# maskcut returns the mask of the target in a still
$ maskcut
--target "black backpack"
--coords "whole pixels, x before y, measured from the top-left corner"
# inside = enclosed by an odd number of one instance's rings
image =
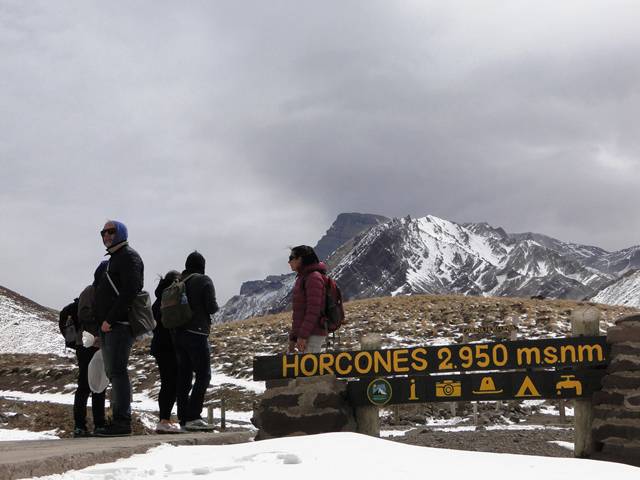
[[[95,336],[98,336],[99,327],[94,314],[95,292],[95,288],[93,285],[89,285],[81,292],[78,298],[77,311],[77,317],[79,325],[81,329],[90,333]]]
[[[62,309],[59,316],[59,328],[61,333],[64,338],[66,347],[75,349],[79,345],[81,345],[81,340],[82,330],[78,323],[78,299],[75,299],[74,302],[69,304]]]
[[[322,326],[327,333],[333,333],[341,326],[346,323],[345,318],[345,314],[343,304],[343,299],[341,291],[334,279],[325,274],[321,273],[324,282],[325,292],[325,297],[324,308],[321,314],[321,318],[325,321]],[[302,288],[304,291],[306,277],[302,281]]]

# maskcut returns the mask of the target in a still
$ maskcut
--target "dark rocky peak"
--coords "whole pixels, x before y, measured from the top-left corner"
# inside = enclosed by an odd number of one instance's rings
[[[473,233],[487,237],[491,237],[495,238],[504,242],[509,242],[510,238],[509,234],[501,227],[493,227],[485,222],[480,222],[478,223],[465,223],[461,225],[466,228]]]
[[[341,213],[314,248],[318,256],[321,260],[325,260],[329,258],[332,253],[346,242],[352,239],[373,226],[390,221],[387,217],[373,214],[351,213]]]

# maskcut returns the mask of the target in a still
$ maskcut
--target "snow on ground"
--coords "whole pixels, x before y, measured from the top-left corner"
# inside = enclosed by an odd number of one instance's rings
[[[242,379],[230,376],[223,373],[219,370],[212,369],[211,374],[210,386],[217,387],[225,384],[229,384],[241,387],[249,391],[259,394],[264,393],[265,389],[265,382],[260,382],[247,379]]]
[[[25,430],[13,429],[4,429],[0,428],[0,441],[37,440],[55,440],[59,439],[56,430],[33,432]]]
[[[574,444],[570,442],[562,441],[549,441],[549,443],[552,443],[567,449],[571,451],[574,451]]]
[[[195,479],[199,480],[301,478],[308,480],[324,480],[329,476],[344,478],[420,478],[426,475],[435,478],[468,478],[476,480],[511,480],[516,477],[520,480],[550,480],[614,478],[618,480],[637,480],[640,476],[640,468],[615,463],[587,460],[451,450],[412,446],[352,433],[333,433],[313,436],[286,438],[222,446],[180,446],[162,445],[146,453],[108,464],[96,465],[85,469],[39,478],[51,480],[117,480],[166,479],[176,480]]]
[[[74,393],[29,393],[18,391],[0,390],[0,397],[8,399],[29,402],[45,402],[68,405],[73,405],[74,401]],[[158,412],[158,402],[144,394],[134,393],[131,406],[133,411],[146,412]],[[253,412],[239,412],[226,410],[226,417],[227,424],[231,426],[236,422],[249,422]],[[220,409],[214,409],[214,416],[219,418]],[[105,406],[109,407],[109,401],[107,397]],[[206,409],[202,414],[206,416]],[[248,428],[253,428],[250,424]],[[174,413],[176,411],[174,406]],[[245,427],[248,425],[241,425]]]

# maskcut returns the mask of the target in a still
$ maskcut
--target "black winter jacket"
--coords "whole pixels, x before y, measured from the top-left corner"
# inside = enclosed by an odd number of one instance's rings
[[[137,252],[126,243],[119,248],[109,250],[111,256],[107,269],[108,273],[119,292],[118,296],[107,278],[106,273],[102,274],[97,284],[95,303],[95,315],[99,326],[105,320],[111,325],[116,322],[128,323],[128,310],[134,299],[143,287],[144,264],[141,258]]]
[[[192,319],[183,329],[207,335],[210,333],[211,315],[217,312],[219,309],[216,299],[213,281],[206,275],[197,273],[186,281],[186,290],[187,298],[193,314]],[[182,274],[183,279],[194,271],[185,270]]]

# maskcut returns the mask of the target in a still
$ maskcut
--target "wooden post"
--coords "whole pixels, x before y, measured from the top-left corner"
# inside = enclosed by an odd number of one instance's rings
[[[586,458],[590,457],[594,450],[594,444],[592,436],[593,408],[591,398],[587,399],[576,399],[574,405],[574,417],[575,435],[574,456],[578,458]],[[571,317],[572,331],[572,336],[592,336],[599,335],[599,325],[600,313],[597,308],[592,306],[577,309],[573,312]]]
[[[357,425],[357,432],[360,433],[377,437],[380,437],[380,428],[379,407],[374,405],[355,407],[355,413]],[[361,350],[377,350],[381,348],[382,344],[382,337],[378,334],[370,334],[372,333],[363,335],[361,342]]]
[[[566,421],[566,417],[565,402],[564,400],[560,400],[558,405],[560,421],[561,423],[565,423]]]
[[[478,403],[476,402],[472,402],[473,417],[474,425],[477,426],[478,424]]]
[[[209,404],[208,406],[207,404],[207,423],[210,425],[214,425],[213,405]]]
[[[226,429],[226,406],[225,397],[221,398],[221,431],[225,431]]]

